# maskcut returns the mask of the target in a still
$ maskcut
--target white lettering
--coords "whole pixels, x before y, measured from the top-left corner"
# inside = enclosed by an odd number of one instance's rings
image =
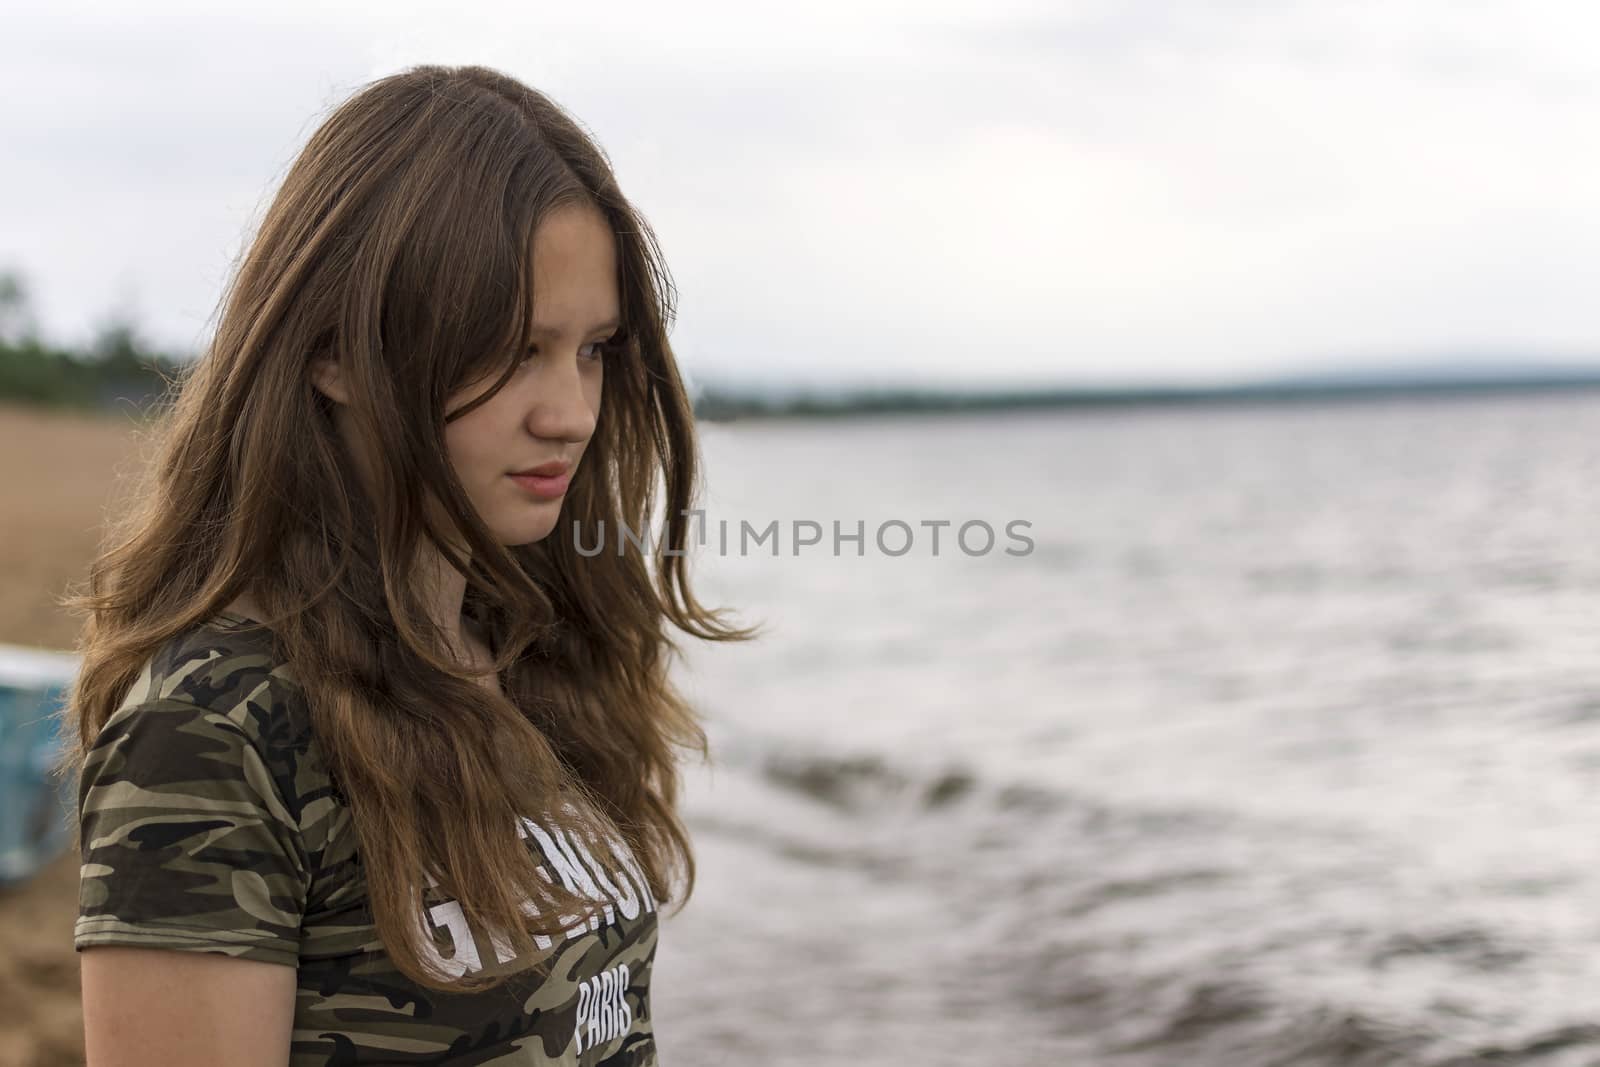
[[[596,1021],[599,1025],[601,1040],[608,1040],[613,1036],[614,1016],[613,1002],[614,996],[614,974],[610,969],[600,975],[600,987],[599,992],[600,1010],[596,1015]],[[591,1024],[591,1035],[595,1032]]]
[[[587,924],[579,921],[580,917],[572,914],[565,914],[558,917],[558,922],[564,925],[563,932],[569,940],[580,938],[588,932]],[[549,884],[554,885],[554,880],[547,868],[542,865],[536,868],[538,874]],[[565,924],[576,924],[569,926]]]
[[[611,887],[609,896],[603,895],[594,878],[590,876],[589,868],[580,863],[575,847],[582,850],[582,843],[571,840],[564,831],[557,829],[554,833],[554,837],[564,856],[581,876],[581,883],[590,897],[598,901],[614,900],[616,896],[615,888]],[[608,926],[615,922],[615,913],[610,903],[603,903],[603,924]],[[602,924],[597,918],[591,918],[591,922],[597,927]],[[601,874],[601,880],[609,882]]]
[[[642,893],[646,912],[652,912],[656,910],[656,901],[651,890],[649,882],[634,856],[625,846],[618,848],[614,846],[619,861],[628,874],[635,880]]]
[[[441,971],[450,977],[459,977],[471,971],[481,970],[482,965],[471,932],[459,903],[455,901],[448,901],[428,908],[428,915],[435,925],[445,927],[452,943],[453,957],[447,958],[440,954],[434,942],[431,929],[424,925],[423,951]]]
[[[530,829],[546,856],[569,891],[597,899],[600,895],[599,888],[570,851],[559,846],[544,829],[536,824],[530,824]],[[590,929],[599,929],[599,916],[590,916]]]
[[[577,1051],[582,1052],[584,1048],[583,1037],[583,1026],[588,1020],[593,998],[589,983],[585,981],[578,986],[579,999],[575,1025],[575,1038],[577,1045]]]
[[[607,881],[608,888],[613,891],[620,911],[625,919],[631,920],[637,918],[641,912],[641,896],[630,879],[626,875],[625,870],[620,870],[614,873],[615,883]],[[618,839],[609,839],[607,843],[616,859],[627,851],[625,845]],[[602,870],[601,866],[590,857],[590,861],[598,872]],[[589,853],[585,851],[586,858]]]
[[[626,998],[626,992],[630,984],[630,973],[626,963],[617,965],[618,979],[618,1003],[621,1016],[619,1033],[626,1033],[631,1029],[633,1020],[632,1009]]]
[[[574,1036],[578,1053],[622,1036],[631,1029],[634,1017],[626,996],[630,981],[630,973],[626,964],[619,964],[580,982]]]
[[[519,839],[534,838],[556,875],[543,863],[536,868],[537,874],[552,887],[558,876],[568,891],[599,903],[604,915],[559,915],[557,920],[567,940],[577,940],[621,917],[630,921],[658,908],[646,876],[624,841],[615,835],[589,839],[599,852],[602,844],[608,845],[620,869],[604,866],[581,836],[558,829],[550,832],[533,820],[522,816],[516,823]],[[417,910],[424,956],[446,977],[459,977],[484,967],[477,943],[460,904],[452,899]],[[619,990],[626,987],[626,967],[619,976],[604,978],[603,982],[622,981],[614,999],[608,987],[598,986],[584,994],[588,999],[581,1009],[593,1035],[608,1034],[631,1025],[631,1011]],[[489,937],[497,964],[506,964],[516,959],[511,937],[503,931],[490,930]],[[450,955],[444,955],[436,941],[436,927],[442,927],[450,943]],[[519,905],[524,915],[537,918],[542,910],[530,898]],[[554,942],[548,935],[533,934],[533,942],[539,950],[549,950]],[[428,888],[438,888],[439,881],[426,871],[422,874]],[[565,801],[566,810],[576,813],[576,807]],[[606,1021],[614,1016],[627,1022]]]
[[[609,876],[604,866],[598,863],[581,838],[573,837],[571,842],[580,856],[611,899],[618,903],[625,918],[632,919],[638,915],[638,904],[636,899],[632,899],[632,912],[623,901],[623,894]],[[605,909],[607,925],[614,921],[614,913],[608,905]]]
[[[549,949],[553,944],[552,939],[541,933],[533,934],[533,940],[536,947],[541,950]],[[541,913],[532,900],[525,900],[521,906],[523,913],[530,917],[536,917]]]

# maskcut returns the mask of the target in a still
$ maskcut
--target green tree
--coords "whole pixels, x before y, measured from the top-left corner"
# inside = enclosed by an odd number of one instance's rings
[[[27,288],[20,273],[13,270],[0,271],[0,344],[10,346],[23,344],[35,337],[36,328],[29,304]]]

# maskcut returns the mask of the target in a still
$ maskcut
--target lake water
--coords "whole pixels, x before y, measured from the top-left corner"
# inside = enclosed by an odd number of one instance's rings
[[[768,626],[759,642],[691,650],[679,678],[707,716],[717,763],[689,769],[685,802],[701,865],[695,898],[663,927],[652,995],[663,1062],[681,1064],[1413,1065],[1600,1065],[1600,393],[1565,393],[1223,407],[728,423],[704,428],[707,545],[698,559],[701,596]],[[996,530],[993,549],[968,555],[952,538],[973,519]],[[739,553],[738,523],[778,523],[778,539]],[[874,533],[897,520],[913,534],[909,552],[889,556]],[[796,520],[819,523],[823,543],[794,549]],[[834,552],[832,523],[866,536]],[[891,524],[884,544],[898,552],[907,535]],[[935,556],[928,522],[948,520]],[[1019,519],[1032,551],[1005,533]]]

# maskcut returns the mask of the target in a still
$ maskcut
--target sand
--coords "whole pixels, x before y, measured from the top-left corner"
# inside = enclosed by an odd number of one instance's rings
[[[75,646],[78,622],[57,604],[68,583],[82,581],[97,548],[107,510],[139,463],[143,444],[135,437],[136,421],[131,415],[96,416],[45,412],[0,405],[0,480],[6,502],[0,509],[0,643],[69,650]],[[84,1063],[78,960],[71,941],[77,905],[78,860],[69,851],[22,885],[0,890],[0,936],[8,950],[0,954],[0,1067],[55,1067]]]

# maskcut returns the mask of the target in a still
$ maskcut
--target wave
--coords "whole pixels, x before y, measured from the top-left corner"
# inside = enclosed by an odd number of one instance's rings
[[[739,748],[736,802],[707,805],[696,826],[812,872],[803,881],[822,897],[859,891],[860,882],[830,882],[830,871],[893,885],[894,901],[927,900],[930,945],[956,929],[982,933],[956,968],[1000,981],[1000,989],[964,987],[944,995],[977,998],[988,1011],[1019,1011],[1022,1031],[1042,1023],[1064,1043],[1090,1042],[1101,1067],[1153,1067],[1176,1063],[1238,1067],[1598,1067],[1600,1026],[1534,1027],[1535,1005],[1500,1000],[1508,972],[1536,977],[1547,962],[1540,947],[1463,910],[1408,927],[1384,901],[1397,887],[1382,873],[1407,870],[1403,845],[1335,821],[1113,801],[1049,782],[1005,780],[960,762],[918,764],[909,756],[805,751],[793,743],[745,735]],[[1359,882],[1369,896],[1353,915],[1348,892]],[[1342,990],[1388,990],[1376,1005]]]
[[[947,807],[970,797],[977,786],[976,774],[965,768],[952,768],[924,776],[893,767],[880,757],[868,755],[844,756],[773,753],[767,756],[761,768],[762,776],[772,784],[810,797],[845,811],[860,811],[890,802],[907,800],[920,807],[931,809]]]
[[[997,815],[1031,817],[1054,816],[1089,834],[1163,837],[1222,832],[1238,825],[1241,817],[1225,810],[1161,805],[1111,804],[1067,786],[991,778],[963,764],[918,767],[910,762],[893,763],[879,755],[797,751],[790,745],[764,748],[745,747],[737,763],[773,787],[819,802],[837,812],[860,815],[914,812],[948,812],[980,806]],[[1317,828],[1297,820],[1292,829],[1298,834]]]
[[[1389,935],[1368,955],[1368,965],[1378,970],[1400,960],[1416,957],[1429,957],[1445,959],[1456,966],[1488,974],[1494,974],[1530,961],[1535,954],[1510,944],[1479,926],[1462,925],[1418,933],[1403,931]]]

